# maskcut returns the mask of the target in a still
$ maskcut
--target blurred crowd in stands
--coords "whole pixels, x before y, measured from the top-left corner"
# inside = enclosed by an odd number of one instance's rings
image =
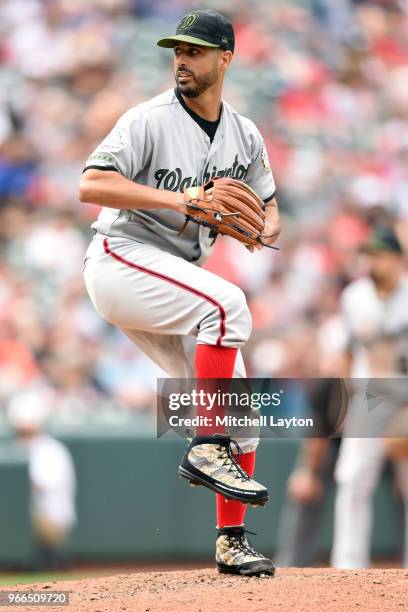
[[[76,192],[84,161],[126,109],[174,85],[171,52],[156,47],[156,40],[174,29],[179,18],[191,8],[213,8],[232,17],[236,33],[236,53],[225,87],[225,99],[256,122],[265,137],[284,223],[279,252],[266,250],[252,255],[232,240],[218,240],[208,268],[244,288],[253,316],[253,333],[245,354],[249,374],[256,376],[336,376],[343,337],[337,312],[340,290],[360,273],[359,250],[374,223],[395,226],[403,245],[408,246],[408,7],[405,0],[217,0],[2,0],[0,12],[0,402],[22,388],[37,385],[52,391],[59,414],[73,420],[79,415],[109,413],[119,407],[125,415],[148,411],[154,405],[157,370],[126,338],[98,318],[85,293],[82,276],[82,257],[91,236],[90,226],[99,209],[78,203]]]

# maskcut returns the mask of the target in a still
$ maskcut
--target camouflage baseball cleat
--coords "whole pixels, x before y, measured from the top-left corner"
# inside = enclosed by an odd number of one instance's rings
[[[268,498],[268,489],[252,479],[235,460],[231,447],[232,443],[240,454],[242,452],[237,443],[225,435],[213,435],[215,436],[196,437],[192,440],[187,449],[179,467],[179,475],[189,480],[192,485],[202,485],[218,493],[222,494],[225,498],[251,504],[255,506],[267,504]]]
[[[237,574],[245,576],[260,576],[272,577],[275,573],[275,567],[272,561],[253,549],[245,534],[245,530],[243,526],[237,527],[227,527],[218,529],[218,537],[216,543],[216,562],[219,573],[228,573]]]

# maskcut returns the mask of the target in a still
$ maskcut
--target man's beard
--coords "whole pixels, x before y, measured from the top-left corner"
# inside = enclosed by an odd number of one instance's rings
[[[386,274],[378,273],[377,271],[371,270],[369,272],[369,276],[376,286],[382,285],[383,281],[387,279],[387,275]]]
[[[196,77],[191,71],[183,71],[189,73],[195,81],[195,85],[186,84],[184,85],[179,83],[177,73],[175,76],[177,87],[177,91],[183,95],[188,98],[195,98],[203,93],[212,85],[216,82],[217,78],[217,74],[215,70],[205,75],[200,77]]]

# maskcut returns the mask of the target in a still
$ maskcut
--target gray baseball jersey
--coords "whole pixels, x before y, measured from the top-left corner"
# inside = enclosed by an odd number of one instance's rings
[[[202,184],[214,177],[231,177],[245,181],[265,201],[271,199],[275,192],[275,185],[263,139],[253,122],[237,113],[229,104],[223,102],[220,122],[212,142],[207,134],[185,110],[173,90],[169,90],[131,109],[121,117],[111,132],[86,161],[86,168],[114,169],[132,181],[155,188],[181,192],[186,188]],[[184,223],[184,215],[167,209],[151,210],[120,210],[104,206],[93,227],[96,231],[107,236],[128,238],[141,243],[151,244],[191,262],[201,263],[209,256],[213,242],[209,230],[190,222],[182,235],[177,234]]]
[[[388,371],[388,375],[400,376],[407,373],[408,347],[408,276],[405,276],[393,293],[387,300],[381,300],[373,282],[370,278],[362,278],[352,283],[345,288],[341,297],[341,307],[345,327],[347,348],[352,351],[354,361],[353,372],[354,377],[369,377],[380,375],[380,371],[389,361],[392,366]]]

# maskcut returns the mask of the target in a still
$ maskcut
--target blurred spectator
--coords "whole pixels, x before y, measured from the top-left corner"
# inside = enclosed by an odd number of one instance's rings
[[[344,377],[352,377],[353,392],[344,426],[344,434],[335,471],[337,486],[334,539],[332,555],[333,567],[350,569],[365,568],[370,565],[370,544],[372,521],[372,496],[386,457],[386,452],[382,438],[391,419],[408,401],[406,386],[408,355],[408,277],[405,264],[405,256],[397,237],[392,229],[379,227],[373,232],[364,248],[367,270],[367,275],[348,285],[341,296],[342,315],[346,331],[344,338]],[[404,564],[408,567],[408,459],[396,460],[398,482],[405,509],[405,531]]]
[[[278,531],[279,535],[277,561],[280,566],[299,567],[310,567],[316,560],[321,532],[322,519],[328,496],[334,482],[333,475],[339,448],[340,438],[308,438],[302,441],[296,465],[288,480],[287,489],[287,498],[284,502]],[[325,425],[327,436],[336,431],[336,425],[341,418],[344,389],[340,380],[333,378],[324,378],[310,385],[310,405],[316,418]]]
[[[8,404],[8,414],[10,422],[15,431],[19,441],[26,449],[29,465],[29,478],[31,489],[31,504],[30,511],[34,535],[37,546],[36,557],[33,570],[38,571],[51,571],[66,568],[66,558],[64,554],[64,546],[76,521],[75,499],[76,487],[75,469],[69,452],[64,445],[47,434],[44,430],[47,417],[47,397],[33,390],[15,395]]]

